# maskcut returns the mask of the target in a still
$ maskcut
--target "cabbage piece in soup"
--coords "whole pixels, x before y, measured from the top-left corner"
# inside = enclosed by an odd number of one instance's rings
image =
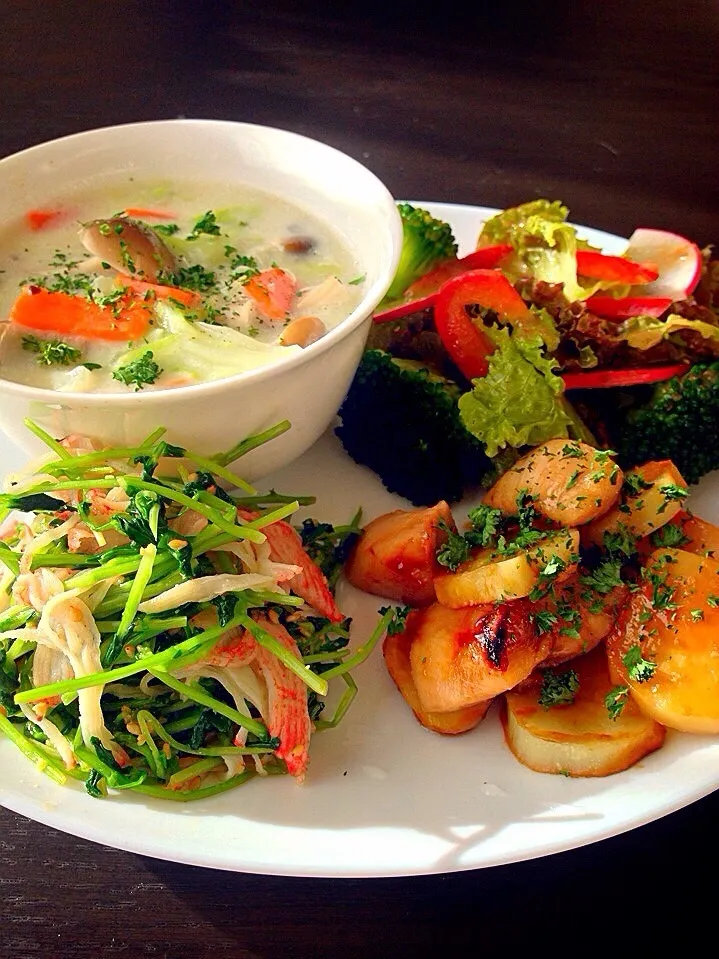
[[[272,363],[313,343],[349,315],[362,298],[363,280],[350,250],[334,227],[291,203],[261,191],[219,184],[138,182],[128,177],[125,182],[62,198],[27,213],[23,221],[5,225],[0,232],[0,377],[21,383],[64,391],[107,392],[166,389],[223,378]]]

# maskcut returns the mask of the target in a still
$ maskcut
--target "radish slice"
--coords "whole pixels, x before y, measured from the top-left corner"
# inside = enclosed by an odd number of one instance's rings
[[[659,271],[659,278],[630,292],[646,296],[669,297],[673,300],[681,299],[691,294],[699,282],[702,266],[702,257],[699,248],[686,238],[670,232],[647,228],[638,228],[631,236],[624,256],[634,261],[643,262],[650,262],[656,265]]]

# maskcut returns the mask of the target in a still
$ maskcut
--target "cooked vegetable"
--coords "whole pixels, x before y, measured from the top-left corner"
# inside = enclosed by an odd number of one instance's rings
[[[684,478],[670,460],[649,462],[626,472],[624,476],[620,501],[607,512],[590,523],[584,531],[587,540],[596,544],[605,543],[606,537],[620,534],[637,539],[648,536],[670,521],[680,512],[689,492]]]
[[[134,385],[136,392],[146,385],[154,383],[162,372],[160,366],[154,361],[152,351],[147,350],[136,359],[117,367],[113,372],[113,378],[127,385]]]
[[[297,283],[294,277],[288,271],[274,267],[263,271],[255,273],[246,280],[243,284],[244,291],[253,301],[263,316],[274,321],[281,321],[285,320],[293,302],[297,289]]]
[[[446,606],[457,608],[488,603],[498,603],[529,596],[548,581],[559,581],[575,569],[578,559],[579,535],[576,530],[561,530],[547,533],[532,545],[520,550],[513,549],[511,544],[503,550],[491,547],[480,550],[453,572],[441,573],[435,577],[434,585],[438,602]]]
[[[607,642],[610,669],[614,683],[627,690],[644,714],[671,728],[692,733],[719,733],[719,562],[683,550],[662,547],[651,554],[644,568],[640,590],[632,594]]]
[[[57,291],[53,292],[30,285],[23,289],[12,306],[9,319],[14,323],[33,330],[101,340],[123,341],[140,339],[148,330],[152,311],[144,300],[122,295],[111,306],[101,306],[82,296]]]
[[[633,402],[619,409],[615,415],[610,438],[623,465],[632,466],[653,459],[671,459],[689,484],[696,483],[703,475],[719,467],[719,361],[706,364],[695,364],[683,375],[657,385],[646,398],[636,393]]]
[[[606,707],[605,701],[612,688],[605,651],[599,647],[593,651],[572,661],[573,691],[569,701],[546,707],[541,704],[542,686],[548,675],[561,678],[561,672],[539,670],[518,688],[509,691],[504,698],[505,706],[502,716],[506,742],[517,760],[535,771],[577,777],[607,776],[626,769],[651,752],[661,747],[665,738],[665,728],[630,703],[616,720],[612,719]]]
[[[459,500],[466,489],[479,485],[493,473],[493,466],[478,440],[469,434],[460,421],[457,403],[459,389],[455,383],[429,370],[424,363],[395,359],[385,351],[373,349],[364,353],[353,382],[339,412],[341,422],[336,432],[348,454],[357,462],[372,469],[390,491],[400,494],[417,506],[431,505],[442,499],[452,502]]]
[[[383,302],[388,303],[400,297],[413,282],[446,260],[455,258],[458,248],[451,226],[447,223],[431,215],[428,211],[409,203],[398,203],[398,209],[402,220],[403,238],[399,262],[394,278],[386,294]]]

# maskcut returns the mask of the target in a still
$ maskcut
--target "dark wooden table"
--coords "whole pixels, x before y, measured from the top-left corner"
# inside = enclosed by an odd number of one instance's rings
[[[76,0],[43,4],[26,0],[5,0],[0,11],[0,156],[81,129],[137,120],[185,116],[242,120],[286,127],[331,143],[365,162],[397,196],[502,206],[537,196],[563,199],[574,220],[627,236],[637,224],[676,230],[703,244],[718,241],[719,6],[710,0],[603,0],[557,0],[547,3],[436,5],[430,14],[404,3],[387,3],[381,12],[366,4],[272,2],[260,13],[254,4],[189,0],[126,0],[121,4]],[[716,863],[719,859],[719,792],[683,810],[619,837],[547,858],[486,870],[411,879],[340,880],[286,879],[217,872],[154,861],[75,839],[0,809],[0,955],[5,959],[143,956],[159,959],[289,957],[449,956],[503,951],[505,955],[639,950],[645,955],[678,940],[684,953],[715,932]]]

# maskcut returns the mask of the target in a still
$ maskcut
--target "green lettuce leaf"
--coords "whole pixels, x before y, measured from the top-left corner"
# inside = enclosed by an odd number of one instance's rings
[[[473,389],[458,400],[460,415],[464,426],[484,444],[488,456],[495,457],[501,448],[539,444],[551,438],[568,436],[573,421],[564,401],[562,379],[555,373],[556,361],[545,355],[541,337],[537,335],[519,337],[505,328],[488,327],[485,331],[495,344],[495,350],[489,359],[489,369],[486,377],[473,380]]]
[[[631,347],[642,350],[650,349],[658,344],[672,333],[679,332],[684,329],[693,331],[701,335],[705,340],[713,340],[719,348],[719,327],[704,321],[687,319],[677,314],[670,314],[666,319],[644,316],[634,317],[624,322],[621,329],[621,336]]]
[[[491,218],[484,224],[477,243],[478,247],[498,243],[510,243],[515,253],[502,263],[502,269],[514,280],[525,277],[553,284],[561,283],[568,301],[583,300],[599,289],[607,290],[612,285],[604,281],[584,286],[577,280],[576,249],[592,249],[591,245],[577,237],[575,228],[566,222],[569,210],[560,202],[538,199],[505,210]]]

